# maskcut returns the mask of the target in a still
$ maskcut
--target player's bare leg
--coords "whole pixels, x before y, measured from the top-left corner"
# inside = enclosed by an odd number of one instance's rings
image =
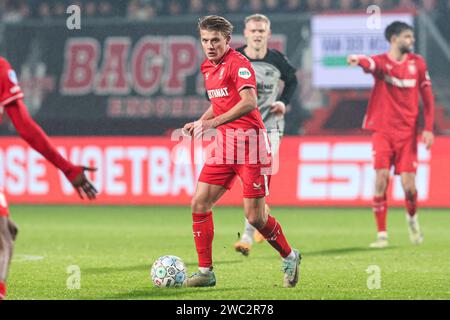
[[[263,235],[257,230],[255,230],[253,237],[253,238],[256,243],[262,243],[265,239]],[[267,217],[270,213],[270,208],[268,204],[266,202],[265,206],[265,210]]]
[[[212,216],[212,209],[214,205],[227,190],[227,189],[222,186],[198,182],[195,194],[192,200],[191,205],[193,221],[193,232],[199,263],[199,271],[186,279],[184,285],[188,287],[200,287],[215,286],[216,282],[215,276],[212,270],[212,243],[214,236],[214,228]]]
[[[423,237],[418,220],[417,207],[417,191],[415,183],[415,173],[403,172],[401,175],[401,180],[403,189],[405,193],[405,202],[407,210],[406,218],[407,220],[410,239],[411,243],[418,245],[423,242]]]
[[[280,225],[275,218],[267,213],[265,209],[265,197],[259,198],[244,198],[244,208],[247,220],[260,232],[273,248],[279,252],[282,258],[282,270],[284,273],[284,287],[295,287],[299,278],[301,256],[297,249],[292,249],[287,242]]]
[[[6,295],[6,281],[13,252],[14,243],[17,233],[17,227],[8,217],[4,216],[0,216],[0,300],[4,299]]]
[[[387,203],[386,194],[389,183],[390,174],[388,169],[377,169],[376,172],[375,187],[375,191],[373,201],[373,210],[377,226],[377,237],[376,241],[370,244],[370,248],[383,248],[388,246],[388,238],[386,222],[387,218]]]
[[[233,245],[236,251],[241,253],[245,256],[248,256],[254,241],[257,243],[262,243],[265,239],[261,234],[254,226],[249,223],[248,219],[245,219],[245,225],[244,232],[240,240]],[[265,209],[267,216],[270,212],[270,207],[265,203]]]

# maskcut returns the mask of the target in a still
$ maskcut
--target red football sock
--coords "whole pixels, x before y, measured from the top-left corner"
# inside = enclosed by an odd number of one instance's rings
[[[386,196],[383,196],[379,197],[375,196],[373,199],[373,210],[375,217],[377,225],[378,232],[386,232],[387,205],[387,203]]]
[[[205,213],[192,213],[193,223],[193,231],[195,244],[198,255],[199,267],[208,268],[212,266],[212,244],[214,236],[214,226],[212,216],[212,212]]]
[[[286,258],[290,254],[292,250],[287,241],[283,233],[282,229],[280,225],[272,215],[268,215],[268,219],[266,224],[263,228],[258,230],[264,237],[268,241],[270,245],[278,251],[283,258]]]
[[[417,209],[417,192],[413,194],[409,193],[406,194],[405,201],[408,214],[412,217],[415,216]]]
[[[6,284],[4,282],[0,282],[0,300],[5,298],[6,296]]]

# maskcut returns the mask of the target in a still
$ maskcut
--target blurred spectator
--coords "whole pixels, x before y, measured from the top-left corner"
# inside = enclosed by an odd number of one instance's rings
[[[316,0],[307,0],[306,5],[306,10],[313,13],[321,11],[320,10],[319,2]]]
[[[327,11],[334,10],[335,8],[334,4],[332,0],[320,0],[319,2],[321,10],[323,11]]]
[[[228,13],[240,13],[242,10],[241,5],[241,1],[239,0],[227,0],[226,3],[225,7],[225,11]]]
[[[52,17],[50,5],[48,2],[44,1],[39,3],[37,11],[39,18],[44,19],[48,19]]]
[[[305,8],[304,7],[301,0],[287,0],[285,4],[284,11],[285,12],[295,12],[304,11]]]
[[[397,8],[402,9],[404,9],[411,10],[416,8],[416,5],[414,1],[412,0],[400,0],[398,4],[397,3]]]
[[[356,9],[364,12],[370,5],[379,5],[382,10],[397,9],[421,9],[442,25],[442,21],[448,18],[447,5],[449,0],[227,0],[223,1],[219,0],[95,0],[0,0],[0,13],[3,21],[18,21],[32,16],[43,19],[48,19],[53,17],[60,18],[66,14],[66,7],[70,4],[78,5],[82,10],[83,14],[88,17],[107,17],[120,16],[138,20],[146,20],[157,15],[164,15],[177,16],[185,14],[203,15],[208,14],[221,14],[268,13],[292,13],[307,12],[314,13],[333,10],[351,11]]]
[[[24,1],[11,1],[5,0],[0,7],[0,8],[2,12],[2,20],[6,22],[18,22],[22,20],[25,16],[23,14],[21,7],[26,6],[28,6],[28,14],[30,14],[30,10],[28,4]]]
[[[65,17],[67,8],[64,2],[60,1],[59,1],[55,3],[53,7],[52,14],[53,16],[58,18]]]
[[[183,14],[185,12],[179,0],[171,0],[169,3],[167,11],[170,16],[175,16]]]
[[[266,5],[265,12],[270,13],[268,14],[272,13],[279,12],[281,8],[280,9],[280,5],[279,0],[266,0]]]
[[[188,7],[187,12],[191,14],[202,15],[205,13],[204,2],[203,0],[190,0]]]
[[[32,11],[30,5],[24,0],[20,1],[18,1],[19,3],[19,12],[21,17],[24,18],[30,18],[32,15]]]
[[[98,9],[97,11],[100,17],[111,17],[113,14],[112,6],[110,2],[108,1],[101,1],[98,5]]]
[[[84,13],[85,17],[90,18],[94,17],[96,14],[97,10],[95,2],[91,1],[89,1],[85,4],[84,9]]]
[[[264,7],[264,5],[263,0],[249,0],[249,2],[248,9],[250,13],[263,13]]]
[[[353,10],[355,8],[355,4],[353,0],[341,0],[340,3],[340,10],[346,11]]]
[[[147,21],[153,17],[157,14],[156,11],[155,7],[150,3],[145,1],[139,0],[132,0],[128,3],[127,12],[127,18],[131,20]]]
[[[219,1],[213,0],[209,0],[207,4],[207,14],[212,15],[217,15],[221,14],[222,10],[221,7],[219,3]]]

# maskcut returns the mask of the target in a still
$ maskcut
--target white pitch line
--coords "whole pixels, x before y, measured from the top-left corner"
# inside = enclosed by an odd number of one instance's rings
[[[35,255],[19,254],[14,254],[13,258],[13,262],[18,262],[35,261],[40,261],[44,259],[44,256]]]

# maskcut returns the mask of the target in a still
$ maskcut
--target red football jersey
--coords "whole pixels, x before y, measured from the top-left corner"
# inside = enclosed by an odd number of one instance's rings
[[[209,98],[213,107],[214,114],[217,116],[226,112],[236,105],[241,99],[239,93],[242,89],[250,87],[256,89],[256,80],[254,71],[248,59],[230,47],[220,62],[216,65],[207,59],[201,64],[201,71],[204,77],[205,87]],[[256,109],[236,120],[218,127],[219,130],[223,131],[227,129],[242,129],[246,130],[252,128],[256,130],[265,128],[259,111]]]
[[[431,85],[431,82],[424,59],[420,56],[415,54],[408,54],[403,62],[394,61],[387,53],[370,57],[365,57],[368,61],[368,67],[364,64],[362,65],[365,71],[370,73],[374,76],[375,82],[371,95],[365,119],[364,118],[363,128],[375,131],[403,134],[411,134],[417,131],[419,111],[419,96],[420,88],[424,86]],[[425,123],[432,125],[433,119],[425,119]],[[429,131],[433,128],[425,128]]]
[[[23,94],[19,85],[17,77],[15,71],[11,67],[7,60],[1,57],[0,58],[0,120],[1,122],[1,117],[3,113],[4,107],[11,102],[20,98],[23,98]]]

